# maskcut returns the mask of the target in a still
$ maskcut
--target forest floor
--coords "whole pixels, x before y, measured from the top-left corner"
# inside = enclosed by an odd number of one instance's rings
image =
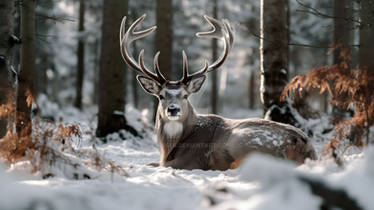
[[[148,163],[159,161],[159,154],[152,126],[144,122],[144,114],[128,106],[127,111],[128,122],[141,132],[142,138],[135,137],[125,131],[110,136],[108,143],[103,143],[94,138],[95,122],[95,108],[89,109],[83,113],[71,108],[61,110],[55,105],[45,102],[40,106],[46,106],[47,114],[52,115],[63,124],[79,123],[83,136],[79,141],[71,139],[74,150],[67,150],[62,152],[69,161],[77,164],[73,166],[62,159],[51,164],[43,165],[37,173],[30,174],[31,161],[23,161],[9,167],[0,166],[0,210],[39,209],[51,209],[55,210],[76,209],[82,210],[89,209],[105,210],[128,209],[140,210],[191,209],[247,209],[288,210],[293,209],[314,210],[319,209],[323,199],[313,194],[311,188],[301,181],[299,177],[304,177],[324,183],[332,189],[342,189],[364,209],[374,209],[374,148],[363,150],[350,148],[341,157],[342,166],[338,165],[333,158],[322,158],[317,161],[308,161],[300,166],[296,166],[291,163],[266,156],[258,155],[250,156],[238,169],[223,171],[179,170],[168,168],[147,166]],[[326,142],[314,139],[315,146],[319,155]],[[310,122],[314,125],[324,126],[323,120]]]

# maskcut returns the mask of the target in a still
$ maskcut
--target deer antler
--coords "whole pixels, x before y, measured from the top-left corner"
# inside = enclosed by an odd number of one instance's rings
[[[196,78],[206,74],[208,72],[216,70],[223,64],[227,57],[231,49],[233,41],[233,36],[229,22],[225,19],[219,21],[211,17],[204,15],[205,20],[214,28],[210,31],[206,32],[200,32],[195,35],[199,37],[213,38],[220,39],[224,41],[224,47],[222,55],[214,62],[210,66],[205,60],[205,64],[202,69],[191,75],[188,74],[188,67],[187,57],[183,50],[183,77],[181,81],[186,84],[194,78]]]
[[[158,64],[158,60],[159,52],[157,52],[154,58],[154,69],[156,74],[147,69],[144,63],[143,57],[144,55],[144,49],[142,49],[139,55],[138,64],[135,60],[128,52],[127,49],[130,44],[131,43],[136,40],[142,38],[146,36],[152,32],[158,27],[154,26],[150,28],[140,31],[135,31],[136,27],[146,18],[146,13],[139,18],[131,25],[127,31],[125,29],[126,15],[122,20],[120,28],[120,41],[121,53],[123,58],[128,65],[133,69],[143,74],[153,80],[162,85],[167,82],[167,81],[160,71]]]

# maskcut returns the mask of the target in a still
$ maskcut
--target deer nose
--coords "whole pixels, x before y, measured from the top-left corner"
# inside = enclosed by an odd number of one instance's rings
[[[180,112],[180,108],[174,105],[170,105],[172,106],[169,106],[167,112],[168,110],[168,114],[172,115],[170,116],[175,116]]]

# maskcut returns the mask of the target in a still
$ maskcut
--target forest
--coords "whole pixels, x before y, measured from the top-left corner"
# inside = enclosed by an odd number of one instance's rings
[[[130,209],[139,210],[187,209],[328,210],[332,209],[359,210],[374,209],[374,85],[374,0],[141,0],[0,0],[0,210]]]

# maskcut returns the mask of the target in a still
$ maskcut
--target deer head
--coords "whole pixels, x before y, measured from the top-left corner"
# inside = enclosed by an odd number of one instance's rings
[[[129,54],[127,49],[131,42],[146,36],[155,30],[156,26],[150,28],[142,31],[134,31],[137,27],[144,19],[146,16],[145,14],[138,19],[125,31],[125,25],[126,17],[123,18],[120,30],[120,44],[122,57],[131,68],[142,74],[137,76],[137,80],[146,92],[155,96],[159,99],[159,113],[162,118],[168,121],[180,121],[185,120],[191,108],[188,98],[191,94],[199,91],[206,78],[207,73],[218,69],[223,64],[227,57],[231,48],[233,41],[233,35],[229,24],[227,20],[220,21],[205,15],[204,17],[213,28],[210,32],[202,32],[195,34],[199,37],[217,38],[224,41],[224,46],[222,55],[214,62],[210,66],[206,60],[204,66],[204,67],[191,75],[188,71],[188,60],[185,52],[183,50],[183,75],[182,79],[175,81],[170,81],[161,73],[158,62],[159,53],[158,51],[154,57],[154,72],[150,71],[145,65],[143,59],[144,53],[144,49],[142,49],[139,55],[138,62]]]

